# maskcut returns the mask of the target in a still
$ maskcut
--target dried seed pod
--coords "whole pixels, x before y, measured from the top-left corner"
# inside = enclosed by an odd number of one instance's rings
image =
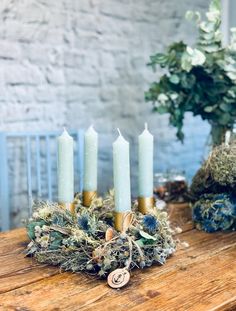
[[[102,261],[101,256],[102,258],[102,253],[100,249],[95,249],[94,251],[93,249],[92,256],[93,261],[98,263]]]
[[[114,230],[112,228],[108,228],[106,231],[105,236],[105,241],[109,241],[113,238],[114,234]]]

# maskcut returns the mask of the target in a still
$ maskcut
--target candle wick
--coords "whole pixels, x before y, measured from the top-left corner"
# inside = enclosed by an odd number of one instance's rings
[[[121,132],[119,128],[117,128],[117,130],[120,136],[122,136]]]
[[[145,130],[148,130],[148,125],[146,121],[145,124]]]
[[[67,131],[65,126],[64,128],[63,126],[63,131],[66,132]]]

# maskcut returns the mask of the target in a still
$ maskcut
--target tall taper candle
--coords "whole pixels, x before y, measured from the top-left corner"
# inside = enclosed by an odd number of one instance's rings
[[[147,123],[145,123],[145,128],[141,135],[140,135],[138,139],[139,143],[138,146],[139,150],[138,154],[139,168],[139,175],[138,179],[139,185],[139,197],[153,197],[153,137],[148,130]]]
[[[129,148],[129,144],[123,137],[118,129],[119,133],[119,137],[117,139],[113,144],[113,176],[114,180],[115,202],[115,212],[119,213],[123,213],[131,211],[131,203],[130,180],[130,169]]]
[[[58,137],[58,199],[59,203],[69,203],[73,202],[74,196],[74,171],[73,156],[74,158],[73,151],[73,139],[68,133],[65,128],[62,134],[62,135]]]
[[[98,135],[96,131],[94,130],[93,126],[90,126],[88,130],[86,131],[84,139],[84,182],[83,191],[89,191],[87,192],[97,191],[97,168],[98,146]]]

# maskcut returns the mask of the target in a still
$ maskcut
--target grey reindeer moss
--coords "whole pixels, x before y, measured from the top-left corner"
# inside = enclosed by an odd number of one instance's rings
[[[113,193],[111,190],[104,199],[100,198],[95,199],[89,208],[82,206],[79,194],[75,199],[76,211],[74,215],[68,211],[63,209],[56,203],[50,203],[43,201],[35,203],[33,216],[30,220],[27,226],[28,235],[31,240],[26,251],[27,255],[35,257],[38,262],[53,265],[59,265],[61,269],[75,272],[82,271],[102,277],[106,277],[108,273],[118,268],[123,268],[132,269],[136,267],[141,268],[148,267],[156,263],[161,265],[165,263],[167,258],[174,253],[176,245],[172,237],[172,233],[166,213],[155,208],[147,215],[143,215],[137,211],[137,204],[133,205],[133,219],[126,233],[120,233],[113,229],[113,220],[114,200]]]

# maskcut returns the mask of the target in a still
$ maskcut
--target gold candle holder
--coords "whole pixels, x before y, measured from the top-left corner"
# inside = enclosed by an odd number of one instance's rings
[[[59,203],[62,208],[68,210],[73,214],[75,214],[75,205],[72,201],[72,203]]]
[[[139,212],[141,212],[143,214],[147,214],[150,209],[153,209],[155,202],[154,197],[138,197],[138,208]]]
[[[83,191],[83,205],[87,207],[89,207],[90,206],[93,199],[96,198],[97,194],[97,191]]]
[[[125,232],[128,228],[131,222],[132,222],[133,216],[131,212],[114,212],[114,226],[117,231],[121,232]]]

